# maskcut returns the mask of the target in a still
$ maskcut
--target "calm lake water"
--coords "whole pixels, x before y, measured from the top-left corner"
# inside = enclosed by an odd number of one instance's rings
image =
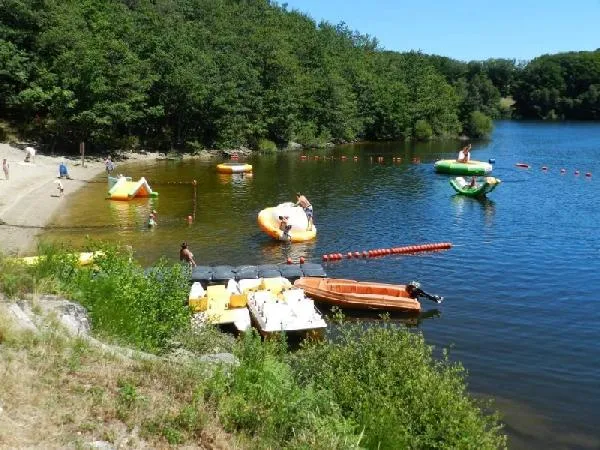
[[[433,164],[437,159],[455,157],[460,142],[416,144],[395,143],[346,145],[327,150],[305,152],[310,158],[302,161],[298,152],[251,158],[255,173],[251,177],[217,175],[214,162],[188,161],[158,161],[140,165],[118,164],[117,171],[134,177],[145,176],[160,195],[159,199],[118,202],[103,200],[107,189],[105,183],[90,184],[68,199],[70,207],[53,221],[59,228],[44,235],[81,245],[87,236],[130,243],[143,264],[150,264],[163,255],[176,260],[181,241],[187,240],[199,264],[239,264],[282,263],[288,257],[319,261],[322,254],[448,241],[454,244],[451,250],[428,254],[388,256],[371,260],[348,260],[325,264],[329,276],[398,283],[419,279],[426,290],[446,296],[443,305],[421,302],[428,313],[418,325],[429,343],[438,348],[450,348],[451,358],[461,361],[468,370],[470,391],[494,398],[506,422],[511,448],[600,448],[600,213],[600,124],[499,122],[490,141],[473,143],[472,159],[495,159],[494,175],[503,181],[486,202],[454,195],[447,176],[434,173]],[[318,236],[315,242],[289,245],[273,241],[260,231],[255,220],[260,209],[294,199],[296,190],[305,193],[314,206]],[[150,230],[145,225],[149,211],[157,209],[159,226]],[[197,190],[190,184],[170,183],[197,179]],[[530,163],[530,169],[515,168],[516,162]],[[189,215],[196,217],[191,226],[185,219]],[[402,163],[391,160],[401,156]]]

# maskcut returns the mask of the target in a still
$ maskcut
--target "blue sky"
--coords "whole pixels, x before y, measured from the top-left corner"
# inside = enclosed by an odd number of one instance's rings
[[[413,0],[289,0],[279,1],[280,5],[287,3],[289,10],[295,9],[307,14],[317,22],[323,20],[336,24],[343,21],[351,29],[377,38],[381,47],[396,51],[418,50],[466,61],[493,58],[513,58],[519,60],[529,60],[542,54],[579,50],[594,50],[600,47],[600,0],[544,0],[453,0]]]

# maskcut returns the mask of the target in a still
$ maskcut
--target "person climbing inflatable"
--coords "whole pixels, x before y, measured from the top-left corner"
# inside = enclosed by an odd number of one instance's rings
[[[293,203],[289,202],[280,204],[275,207],[269,207],[260,211],[258,215],[258,222],[260,229],[274,239],[295,242],[301,242],[311,240],[316,237],[317,230],[314,224],[309,230],[309,221],[307,215],[301,206],[297,206]]]

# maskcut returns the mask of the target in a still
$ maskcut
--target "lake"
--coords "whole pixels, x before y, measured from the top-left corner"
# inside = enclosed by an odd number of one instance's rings
[[[301,160],[299,151],[251,158],[254,176],[222,175],[215,173],[216,161],[159,161],[133,165],[118,163],[116,171],[134,177],[145,176],[160,195],[159,199],[118,202],[105,200],[106,183],[91,183],[68,199],[70,206],[53,220],[56,228],[46,231],[45,236],[81,245],[87,236],[131,243],[140,262],[151,264],[163,255],[176,260],[181,241],[187,241],[199,264],[240,264],[283,263],[288,257],[319,261],[324,253],[356,251],[435,242],[453,242],[451,250],[411,255],[395,255],[366,260],[346,260],[324,264],[329,276],[397,283],[419,280],[425,290],[445,296],[443,305],[422,302],[426,313],[418,325],[431,345],[449,349],[451,358],[462,362],[469,372],[469,390],[477,395],[494,397],[506,423],[511,448],[600,448],[600,263],[600,214],[598,201],[600,169],[600,125],[589,123],[497,122],[491,141],[473,142],[472,159],[480,160],[496,159],[493,174],[503,182],[485,201],[456,196],[448,182],[449,176],[434,173],[433,164],[438,159],[454,158],[462,143],[456,142],[354,144],[304,152],[309,158]],[[259,230],[256,219],[261,208],[295,200],[295,191],[304,192],[314,206],[318,237],[314,242],[290,245],[273,241]],[[158,226],[148,230],[145,222],[152,208],[158,211]],[[517,162],[529,163],[530,169],[514,167]],[[194,219],[190,225],[186,219],[191,214]]]

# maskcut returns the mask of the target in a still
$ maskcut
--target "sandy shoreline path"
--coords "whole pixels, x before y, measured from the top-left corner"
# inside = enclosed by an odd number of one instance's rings
[[[37,243],[37,235],[41,233],[54,214],[67,204],[70,195],[104,171],[104,160],[86,158],[85,168],[81,166],[81,160],[56,156],[36,155],[33,163],[24,163],[25,152],[7,144],[0,144],[0,159],[6,158],[9,164],[9,179],[5,180],[4,173],[0,172],[0,226],[0,251],[5,254],[26,255],[36,251]],[[59,165],[62,160],[66,163],[70,179],[61,179],[64,190],[64,197],[59,197],[56,181],[59,173]],[[153,155],[139,155],[139,159],[148,159],[157,157]]]

